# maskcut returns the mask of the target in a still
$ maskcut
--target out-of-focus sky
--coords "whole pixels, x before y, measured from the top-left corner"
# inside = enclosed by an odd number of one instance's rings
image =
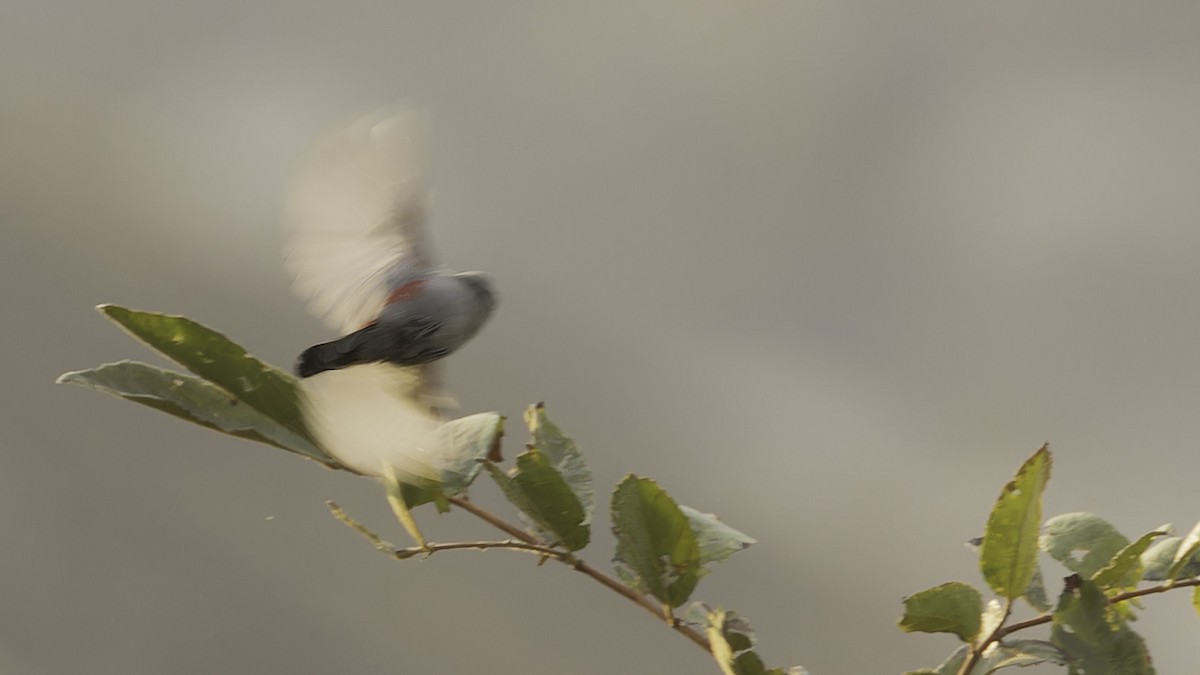
[[[329,124],[405,96],[428,103],[435,115],[433,238],[448,265],[491,272],[503,305],[480,337],[449,362],[451,386],[466,411],[499,410],[512,418],[508,455],[521,447],[520,412],[538,399],[587,452],[602,496],[628,471],[654,477],[681,502],[714,513],[760,540],[704,579],[696,596],[749,616],[770,664],[802,664],[816,674],[895,672],[936,663],[955,646],[946,636],[903,636],[894,625],[903,595],[951,579],[981,582],[964,540],[979,534],[993,499],[1021,461],[1048,440],[1056,455],[1046,512],[1098,511],[1131,537],[1169,521],[1186,530],[1200,517],[1195,477],[1200,466],[1200,225],[1200,44],[1195,3],[530,2],[175,2],[6,0],[0,11],[0,212],[4,369],[0,437],[0,671],[16,673],[530,672],[583,674],[716,672],[704,654],[622,599],[562,567],[503,552],[442,554],[428,561],[391,562],[326,514],[329,498],[400,542],[377,485],[82,389],[52,384],[59,372],[123,358],[153,358],[90,309],[102,301],[190,315],[280,365],[329,334],[291,294],[279,258],[278,211],[290,173],[308,141]],[[1164,674],[1195,670],[1197,622],[1185,592],[1148,599],[1140,630]],[[488,535],[465,515],[418,514],[434,541]],[[602,513],[586,559],[605,567],[612,542]],[[480,485],[476,498],[499,506],[494,487]]]

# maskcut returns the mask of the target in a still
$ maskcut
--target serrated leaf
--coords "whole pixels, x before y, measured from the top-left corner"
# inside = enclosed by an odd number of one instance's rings
[[[486,466],[508,500],[536,525],[538,536],[552,544],[559,544],[571,551],[580,550],[588,544],[591,530],[585,523],[586,516],[575,493],[545,455],[536,449],[530,449],[518,456],[512,474],[506,474],[489,461]]]
[[[185,317],[133,310],[115,305],[101,305],[97,309],[137,339],[188,370],[224,390],[244,403],[314,444],[312,437],[305,427],[299,405],[299,395],[296,381],[288,374],[249,355],[246,350],[223,335]]]
[[[1144,535],[1134,542],[1124,547],[1102,568],[1095,573],[1091,578],[1100,588],[1107,591],[1116,588],[1129,588],[1136,585],[1142,574],[1141,556],[1153,542],[1155,538],[1166,535],[1164,531],[1154,531]]]
[[[677,607],[685,603],[698,582],[700,567],[700,553],[696,538],[686,517],[672,498],[652,480],[629,475],[615,489],[612,499],[612,521],[618,545],[613,561],[619,575],[631,582],[634,587],[653,596],[670,607]]]
[[[560,429],[548,418],[544,404],[540,403],[526,409],[525,419],[531,434],[530,445],[537,449],[562,476],[564,480],[574,493],[585,513],[584,525],[590,522],[595,507],[595,498],[591,470],[574,440],[564,435]]]
[[[1093,582],[1074,576],[1069,579],[1053,615],[1051,641],[1068,656],[1069,673],[1073,675],[1151,675],[1155,672],[1142,638],[1130,629],[1127,624],[1114,614],[1102,589]]]
[[[1040,544],[1043,550],[1068,569],[1086,578],[1090,578],[1109,563],[1115,555],[1131,542],[1103,518],[1090,513],[1069,513],[1053,517],[1046,521]]]
[[[483,463],[504,435],[506,418],[496,412],[485,412],[451,420],[439,426],[436,433],[437,446],[443,448],[438,466],[443,475],[442,489],[449,494],[459,494],[471,485],[482,469]]]
[[[1186,569],[1200,551],[1200,523],[1198,523],[1180,543],[1167,574],[1167,580],[1173,582],[1183,577],[1195,576],[1195,572],[1190,572]]]
[[[1142,579],[1149,581],[1160,581],[1170,579],[1171,570],[1177,562],[1177,557],[1183,538],[1176,536],[1168,536],[1160,539],[1152,544],[1141,556],[1141,561],[1143,568]],[[1191,562],[1185,565],[1179,572],[1180,576],[1187,577],[1200,574],[1200,556],[1193,555]]]
[[[464,493],[481,471],[486,460],[504,435],[506,418],[494,412],[486,412],[467,416],[446,422],[436,429],[434,445],[439,448],[438,469],[442,479],[441,483],[419,481],[400,483],[400,491],[406,505],[411,508],[430,503],[435,503],[439,512],[449,511],[449,503],[446,496]]]
[[[69,372],[59,377],[58,382],[85,386],[141,404],[208,428],[241,438],[267,444],[305,456],[333,468],[341,468],[338,463],[319,449],[306,438],[214,385],[193,375],[178,373],[135,361],[123,361],[101,365],[93,369]]]
[[[1042,510],[1042,495],[1050,475],[1051,457],[1048,446],[1044,446],[1023,464],[1012,481],[1005,486],[989,517],[980,551],[980,567],[985,580],[996,593],[1010,600],[1020,597],[1029,586],[1035,569],[1038,550],[1038,533]]]
[[[965,642],[972,642],[979,633],[984,600],[978,590],[963,582],[949,582],[916,593],[904,600],[904,613],[898,622],[901,629],[907,632],[952,633]]]
[[[1153,543],[1141,556],[1141,561],[1143,569],[1142,578],[1148,581],[1158,581],[1166,579],[1169,570],[1174,562],[1174,557],[1183,538],[1176,536],[1167,536]]]
[[[716,515],[703,513],[684,505],[678,506],[686,517],[696,537],[700,554],[701,576],[709,571],[706,566],[711,563],[722,562],[736,552],[743,550],[756,542],[756,540],[724,523]]]

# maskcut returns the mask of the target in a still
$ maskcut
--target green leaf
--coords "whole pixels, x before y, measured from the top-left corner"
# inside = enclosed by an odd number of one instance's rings
[[[444,495],[437,486],[423,482],[419,484],[411,482],[398,483],[399,496],[406,508],[412,509],[430,503],[434,503],[439,513],[445,513],[449,511],[449,503]]]
[[[433,501],[440,512],[446,512],[450,506],[445,496],[461,494],[473,483],[488,457],[498,445],[504,434],[506,418],[493,411],[471,415],[446,422],[437,428],[434,445],[440,449],[438,460],[438,469],[442,476],[442,482],[400,483],[400,490],[405,503],[410,509]]]
[[[1158,581],[1195,576],[1200,573],[1200,554],[1193,554],[1190,561],[1174,573],[1179,576],[1171,577],[1172,571],[1180,559],[1178,555],[1183,539],[1177,536],[1167,536],[1155,542],[1140,556],[1143,569],[1142,579],[1149,581]]]
[[[1174,562],[1175,555],[1183,538],[1176,536],[1167,536],[1153,543],[1141,556],[1141,562],[1143,569],[1142,580],[1155,581],[1165,580],[1170,569]]]
[[[195,376],[173,372],[139,362],[123,361],[102,365],[93,369],[65,373],[56,381],[88,387],[141,404],[208,428],[238,437],[267,444],[305,456],[333,468],[340,468],[339,464],[303,436],[212,384]]]
[[[1107,597],[1101,588],[1091,581],[1082,579],[1077,575],[1068,578],[1068,583],[1054,612],[1051,639],[1069,658],[1069,672],[1073,675],[1151,675],[1155,672],[1143,640],[1110,609]]]
[[[687,518],[690,526],[696,537],[700,555],[699,559],[701,567],[700,574],[704,576],[709,570],[705,566],[711,563],[722,562],[733,554],[746,548],[757,541],[756,540],[725,524],[716,515],[703,513],[684,505],[679,505],[680,509]]]
[[[1053,606],[1048,597],[1042,572],[1039,565],[1035,563],[1030,583],[1022,597],[1031,607],[1042,613],[1049,611]],[[967,547],[977,553],[982,542],[982,537],[967,542]]]
[[[1040,542],[1042,549],[1068,569],[1086,578],[1090,578],[1109,563],[1115,555],[1131,542],[1101,517],[1088,513],[1067,513],[1047,520]]]
[[[1195,610],[1200,614],[1200,586],[1195,586],[1192,597],[1192,603]]]
[[[1182,577],[1196,576],[1196,572],[1185,570],[1195,559],[1197,554],[1200,550],[1200,523],[1198,523],[1181,542],[1175,554],[1172,564],[1167,573],[1167,580],[1173,582]]]
[[[297,382],[290,375],[251,356],[244,349],[221,334],[187,318],[133,310],[115,305],[100,305],[97,309],[133,336],[171,360],[224,390],[232,396],[312,443],[312,437],[304,425],[300,408]]]
[[[619,575],[641,591],[648,593],[670,607],[677,607],[686,602],[699,580],[700,554],[696,537],[686,517],[671,497],[652,480],[629,475],[616,488],[612,497],[612,520],[618,546],[613,561]]]
[[[1036,566],[1038,534],[1042,510],[1042,495],[1050,475],[1051,457],[1048,446],[1044,446],[1024,463],[1012,481],[1005,486],[989,517],[980,551],[980,567],[985,580],[996,593],[1010,600],[1020,597],[1029,586]]]
[[[446,422],[437,428],[436,445],[443,448],[438,466],[443,475],[442,488],[447,494],[459,494],[471,485],[482,469],[484,462],[498,445],[505,431],[506,417],[494,412],[485,412],[462,417]]]
[[[965,642],[972,642],[979,634],[983,604],[982,596],[974,587],[962,582],[949,582],[919,592],[904,599],[904,613],[898,622],[901,629],[907,632],[952,633]]]
[[[532,521],[539,537],[553,544],[560,544],[573,552],[588,545],[591,530],[585,523],[586,515],[575,493],[545,455],[536,449],[530,449],[517,457],[516,464],[510,474],[506,474],[489,461],[486,466],[508,500]]]
[[[526,409],[525,419],[531,435],[530,445],[537,449],[559,473],[574,493],[585,514],[584,525],[590,521],[595,505],[594,488],[592,482],[592,473],[582,453],[572,439],[564,435],[558,427],[548,418],[544,404],[539,403]]]
[[[1155,538],[1166,535],[1166,531],[1154,531],[1144,535],[1134,542],[1124,547],[1102,568],[1092,575],[1091,580],[1104,590],[1129,588],[1136,585],[1142,574],[1141,556],[1152,543]]]

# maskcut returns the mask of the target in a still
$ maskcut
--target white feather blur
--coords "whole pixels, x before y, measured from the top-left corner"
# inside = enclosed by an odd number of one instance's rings
[[[422,109],[398,104],[339,127],[318,138],[303,161],[285,207],[285,266],[294,279],[294,290],[308,301],[309,310],[338,332],[349,333],[376,319],[391,290],[410,277],[436,268],[424,232],[429,188],[424,174],[423,147],[429,132],[428,114]],[[453,403],[440,389],[436,364],[403,367],[388,363],[373,363],[322,372],[301,381],[306,422],[320,445],[356,472],[377,476],[393,470],[402,482],[441,481],[444,450],[435,431],[443,420],[437,410]]]

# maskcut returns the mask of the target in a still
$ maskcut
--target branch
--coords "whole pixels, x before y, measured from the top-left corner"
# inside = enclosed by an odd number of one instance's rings
[[[1001,625],[984,641],[976,648],[972,652],[959,671],[959,675],[967,675],[977,663],[982,654],[991,643],[1000,641],[1012,633],[1053,622],[1053,611],[1033,618],[1006,626]],[[1183,581],[1170,582],[1154,586],[1121,593],[1110,598],[1108,602],[1110,606],[1122,602],[1148,595],[1162,593],[1177,588],[1200,586],[1200,578],[1194,578]]]
[[[524,551],[537,554],[542,557],[562,557],[564,553],[556,549],[528,542],[512,540],[498,541],[476,541],[441,543],[426,542],[424,546],[398,548],[384,540],[347,514],[335,502],[329,501],[327,503],[334,517],[364,536],[380,551],[399,560],[403,560],[420,555],[427,557],[438,551],[474,549],[474,550],[501,549]]]
[[[1119,594],[1109,599],[1109,606],[1122,602],[1144,596],[1168,591],[1177,588],[1200,586],[1200,577],[1188,580],[1162,584]],[[1049,613],[1024,621],[1013,624],[998,632],[996,639],[1001,639],[1012,633],[1028,628],[1048,623],[1053,620],[1053,613]]]
[[[550,557],[593,579],[597,582],[642,607],[688,639],[711,654],[711,647],[707,638],[672,615],[670,611],[661,607],[647,598],[642,594],[566,552],[560,552]],[[525,532],[483,508],[464,498],[452,496],[448,498],[450,502],[519,540],[528,544],[537,544],[536,540]]]
[[[438,551],[467,549],[484,550],[496,548],[524,551],[561,562],[642,607],[658,618],[665,621],[670,627],[711,654],[710,644],[705,636],[683,623],[671,614],[669,608],[662,608],[635,590],[577,558],[569,552],[543,545],[524,531],[463,497],[449,496],[450,502],[509,535],[514,539],[503,541],[454,542],[442,544],[427,542],[424,547],[398,548],[381,538],[361,523],[349,516],[334,501],[327,502],[333,516],[369,540],[377,550],[401,560],[421,555],[426,556]]]

